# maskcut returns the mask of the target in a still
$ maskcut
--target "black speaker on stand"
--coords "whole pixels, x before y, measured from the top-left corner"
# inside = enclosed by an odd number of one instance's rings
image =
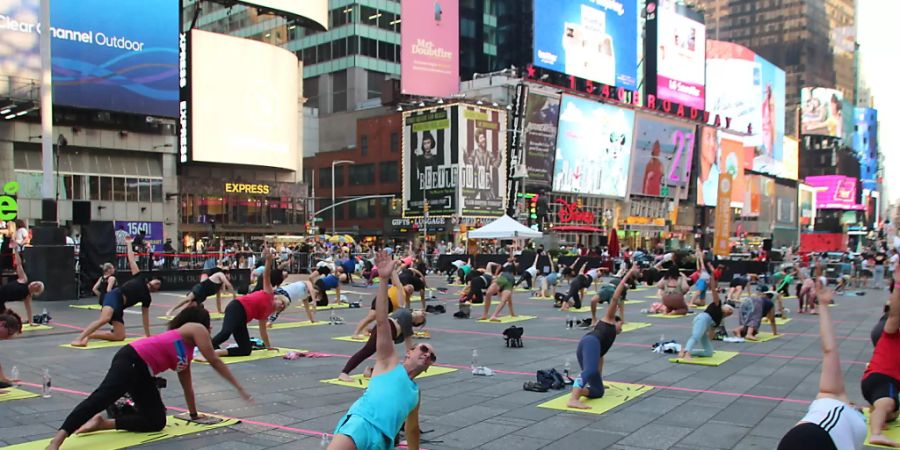
[[[73,223],[77,225],[87,225],[91,223],[91,201],[73,201],[72,211],[73,219]]]

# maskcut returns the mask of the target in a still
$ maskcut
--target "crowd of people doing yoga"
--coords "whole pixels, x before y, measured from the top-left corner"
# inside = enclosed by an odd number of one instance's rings
[[[371,356],[375,362],[361,373],[369,381],[366,391],[337,422],[329,449],[381,449],[395,446],[403,429],[408,448],[420,448],[419,410],[422,399],[416,378],[438,361],[434,345],[413,343],[415,329],[426,324],[426,276],[413,257],[397,258],[381,250],[366,265],[347,260],[320,263],[306,280],[285,283],[286,275],[273,250],[265,249],[248,294],[238,295],[227,267],[209,267],[195,286],[166,313],[170,318],[165,332],[151,335],[148,310],[161,282],[139,268],[130,244],[126,256],[131,276],[122,283],[110,263],[92,288],[101,306],[98,319],[88,325],[70,345],[87,346],[90,340],[125,341],[124,310],[140,303],[145,337],[130,342],[117,351],[101,384],[66,417],[47,448],[56,449],[72,434],[112,429],[139,432],[158,431],[166,427],[166,412],[156,380],[164,371],[175,371],[182,388],[190,420],[203,421],[195,398],[191,372],[192,361],[206,362],[248,402],[253,398],[224,363],[226,358],[250,356],[254,350],[275,350],[268,331],[291,304],[302,305],[308,322],[316,322],[315,308],[329,305],[328,290],[341,302],[341,284],[351,284],[354,274],[363,271],[366,284],[379,280],[368,312],[356,326],[352,337],[364,345],[345,362],[337,377],[344,382],[356,382],[351,374]],[[899,446],[883,434],[887,422],[896,420],[900,398],[900,271],[894,269],[890,300],[872,334],[875,349],[859,386],[868,407],[868,425],[861,406],[849,402],[829,308],[835,295],[823,275],[823,266],[814,263],[809,272],[789,265],[773,274],[734,274],[726,290],[718,288],[724,267],[709,261],[704,251],[695,251],[692,274],[680,270],[677,257],[662,255],[653,264],[641,266],[626,261],[604,281],[607,271],[595,259],[577,258],[570,264],[561,264],[541,251],[523,268],[513,256],[503,263],[489,262],[478,268],[472,257],[453,261],[446,280],[461,285],[460,304],[483,304],[481,320],[498,321],[505,307],[514,318],[513,292],[521,285],[535,297],[553,300],[553,306],[563,311],[590,312],[591,318],[581,322],[588,331],[573,350],[581,371],[573,380],[567,408],[591,409],[590,400],[604,397],[603,371],[605,358],[625,326],[626,293],[643,282],[660,297],[649,312],[668,315],[693,315],[692,324],[678,355],[681,359],[712,357],[715,352],[712,341],[730,315],[737,313],[739,325],[725,334],[752,340],[759,338],[762,319],[768,320],[773,335],[778,335],[776,317],[788,313],[782,302],[795,285],[800,313],[818,313],[823,359],[818,394],[801,420],[782,437],[778,449],[861,449],[868,430],[870,444]],[[10,339],[32,323],[32,299],[44,292],[43,282],[28,280],[20,256],[15,251],[16,279],[0,286],[0,339]],[[105,418],[103,412],[127,393],[135,408],[114,418]],[[223,319],[215,333],[204,300],[216,296],[216,312]],[[253,343],[248,325],[256,320],[262,346]],[[8,307],[8,302],[24,301],[26,318]],[[0,369],[0,394],[13,383]],[[424,308],[413,309],[413,298],[418,291]],[[233,297],[223,309],[221,295]],[[597,311],[602,303],[609,303],[599,317]],[[490,308],[494,296],[500,297],[495,309]],[[98,331],[108,323],[111,331]],[[221,348],[230,339],[235,344]]]

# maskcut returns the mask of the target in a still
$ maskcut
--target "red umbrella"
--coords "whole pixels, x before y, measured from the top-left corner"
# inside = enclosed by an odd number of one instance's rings
[[[619,257],[620,253],[620,248],[619,241],[616,229],[612,229],[608,241],[608,252],[610,257],[615,258]]]

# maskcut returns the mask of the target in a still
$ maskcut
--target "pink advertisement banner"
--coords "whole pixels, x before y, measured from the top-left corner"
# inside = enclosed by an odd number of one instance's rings
[[[703,110],[705,106],[705,85],[699,84],[684,82],[658,75],[657,80],[657,97],[675,102],[685,106]]]
[[[424,96],[445,97],[458,93],[459,87],[459,0],[402,0],[401,9],[402,28],[401,35],[401,86],[403,94]]]
[[[865,210],[865,205],[856,204],[857,188],[858,182],[856,178],[837,175],[830,175],[828,176],[812,176],[805,179],[806,184],[816,189],[817,209]]]

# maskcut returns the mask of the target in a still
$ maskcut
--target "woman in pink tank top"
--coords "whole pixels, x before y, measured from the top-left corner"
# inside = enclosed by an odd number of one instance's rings
[[[215,353],[211,343],[209,313],[203,308],[191,307],[185,309],[169,323],[169,332],[141,339],[123,347],[116,353],[108,373],[98,388],[71,412],[47,448],[57,450],[66,438],[76,432],[82,433],[114,429],[137,432],[154,432],[162,430],[166,424],[166,408],[162,401],[155,376],[167,370],[176,371],[185,394],[185,398],[191,418],[197,420],[202,418],[197,411],[192,383],[190,363],[194,347],[198,348],[217,372],[232,385],[247,402],[250,396]],[[108,407],[128,393],[135,405],[135,412],[112,419],[105,418],[102,413]]]

